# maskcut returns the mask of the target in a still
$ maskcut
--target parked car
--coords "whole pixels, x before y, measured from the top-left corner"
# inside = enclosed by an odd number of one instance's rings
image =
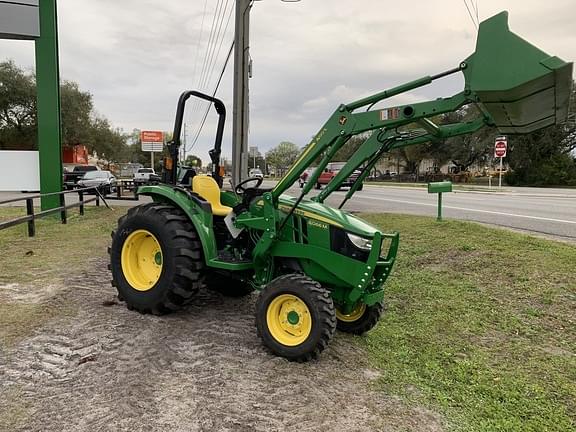
[[[341,163],[333,164],[329,164],[319,177],[316,184],[316,188],[319,189],[324,185],[326,185],[337,175],[341,168]],[[361,173],[359,170],[355,170],[343,183],[342,181],[341,187],[351,187],[357,180]],[[363,184],[361,184],[357,190],[363,190]]]
[[[316,169],[316,167],[311,167],[307,169],[306,169],[301,175],[298,180],[300,189],[301,188],[303,188],[307,181],[311,174],[312,175]]]
[[[254,168],[249,171],[249,178],[262,178],[264,177],[262,171],[258,168]]]
[[[139,168],[134,174],[133,182],[137,185],[139,185],[151,182],[156,180],[159,178],[156,174],[153,168]]]
[[[65,189],[69,190],[73,189],[77,184],[80,179],[88,172],[95,171],[99,170],[98,166],[92,165],[77,165],[70,169],[64,171],[64,178],[63,178]]]
[[[82,188],[91,187],[98,187],[99,192],[105,195],[115,192],[117,187],[117,180],[115,176],[109,171],[90,171],[85,174],[78,182],[78,186]]]

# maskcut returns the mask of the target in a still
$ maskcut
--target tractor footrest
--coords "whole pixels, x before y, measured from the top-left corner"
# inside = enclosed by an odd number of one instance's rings
[[[217,260],[219,261],[229,263],[234,263],[238,264],[245,263],[252,263],[251,259],[240,258],[228,251],[221,251],[218,253]]]

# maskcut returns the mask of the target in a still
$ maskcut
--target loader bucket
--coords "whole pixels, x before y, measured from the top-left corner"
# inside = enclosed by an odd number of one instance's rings
[[[500,132],[510,134],[531,132],[543,127],[564,122],[568,114],[568,103],[570,98],[572,85],[572,63],[567,63],[556,57],[550,56],[510,31],[508,25],[508,12],[503,12],[488,19],[480,24],[475,54],[466,59],[467,67],[464,71],[466,82],[466,88],[478,97],[481,107],[490,114]]]

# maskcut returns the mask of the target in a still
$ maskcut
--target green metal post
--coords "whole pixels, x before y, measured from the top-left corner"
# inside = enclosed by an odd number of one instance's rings
[[[438,193],[438,212],[437,221],[442,221],[442,192]]]
[[[62,162],[61,139],[60,90],[58,52],[57,17],[56,0],[43,0],[39,2],[40,24],[40,37],[35,41],[36,61],[38,140],[40,177],[40,188],[41,194],[62,191]],[[59,206],[59,196],[42,197],[41,204],[42,210],[48,210]]]

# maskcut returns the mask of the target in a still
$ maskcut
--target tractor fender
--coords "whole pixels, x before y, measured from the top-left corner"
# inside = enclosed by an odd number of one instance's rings
[[[149,196],[156,202],[166,202],[180,209],[186,214],[196,230],[203,249],[204,258],[206,263],[217,256],[217,249],[213,227],[211,207],[209,203],[192,194],[188,191],[183,189],[162,185],[153,185],[149,186],[139,187],[138,194]]]

